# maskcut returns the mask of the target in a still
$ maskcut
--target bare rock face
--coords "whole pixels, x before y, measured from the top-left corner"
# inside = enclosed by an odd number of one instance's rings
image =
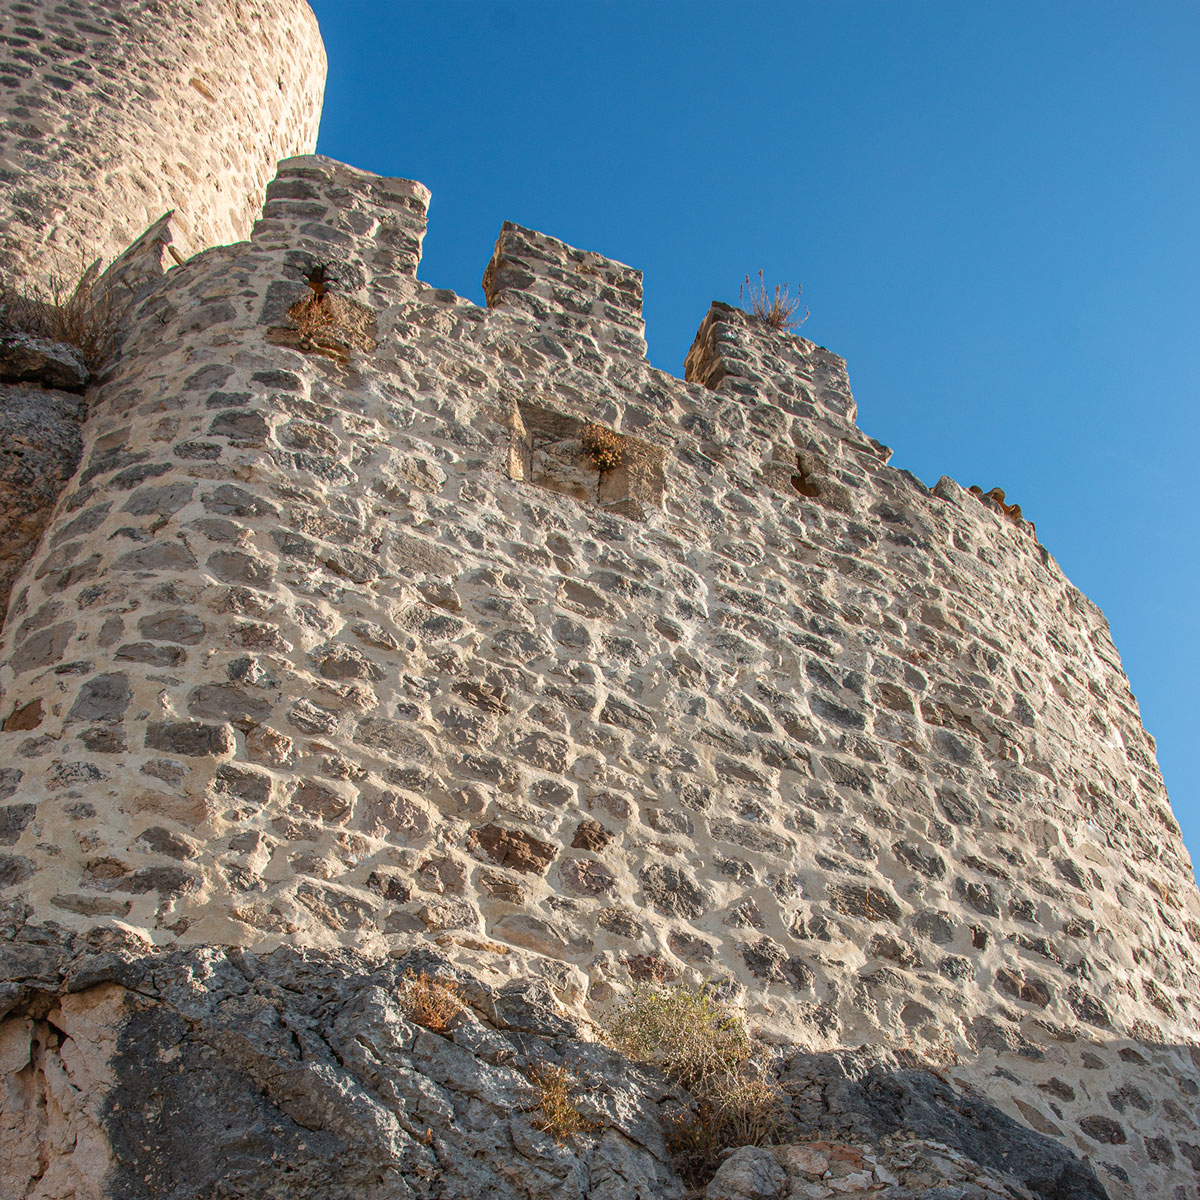
[[[86,409],[82,398],[74,393],[36,386],[5,383],[0,384],[0,614],[6,610],[13,581],[35,548],[60,493],[77,468],[82,448],[81,425]],[[82,369],[76,355],[55,344],[36,343],[33,339],[8,338],[0,342],[0,361],[6,361],[15,372],[18,364],[58,378],[75,365]],[[3,358],[6,345],[19,347],[8,359]]]
[[[1048,1191],[1032,1191],[1005,1171],[994,1171],[943,1144],[904,1132],[881,1140],[877,1145],[822,1141],[738,1149],[726,1160],[704,1192],[704,1200],[789,1200],[800,1196],[810,1200],[832,1200],[836,1197],[887,1197],[898,1200],[1032,1200],[1037,1196],[1077,1197],[1081,1200],[1096,1200],[1104,1195],[1091,1176],[1082,1190],[1069,1187]]]
[[[86,954],[51,965],[11,986],[8,1015],[0,1023],[0,1119],[8,1165],[0,1196],[45,1200],[55,1197],[196,1197],[390,1200],[394,1198],[536,1200],[675,1200],[683,1192],[669,1165],[659,1115],[663,1083],[596,1043],[582,1041],[542,987],[493,991],[462,982],[463,1005],[442,1033],[416,1025],[399,1000],[408,972],[448,968],[428,953],[380,965],[348,955],[279,951],[267,956],[195,950],[150,958],[126,953]],[[547,1063],[564,1064],[580,1081],[579,1102],[591,1131],[568,1144],[543,1131],[537,1074]],[[43,991],[57,970],[66,994]],[[22,946],[26,969],[38,955]]]
[[[451,964],[427,950],[381,964],[343,952],[278,950],[266,955],[204,949],[156,954],[109,939],[109,948],[72,947],[47,931],[28,930],[6,948],[0,1040],[0,1119],[8,1167],[0,1196],[33,1199],[194,1197],[387,1200],[411,1197],[426,1200],[682,1200],[687,1190],[673,1169],[664,1134],[689,1101],[661,1077],[584,1036],[543,983],[487,988],[458,973],[458,1009],[440,1029],[422,1027],[402,998],[417,973],[454,981]],[[734,1151],[708,1186],[707,1200],[776,1200],[877,1194],[982,1200],[1104,1200],[1092,1169],[1058,1144],[920,1071],[904,1071],[876,1058],[782,1053],[799,1102],[788,1118],[795,1141]],[[548,1064],[568,1070],[584,1129],[564,1137],[548,1129],[540,1079]],[[809,1107],[814,1087],[822,1092],[818,1119]]]
[[[88,382],[89,372],[79,351],[70,345],[16,332],[0,332],[0,383],[38,383],[48,388],[81,392]]]

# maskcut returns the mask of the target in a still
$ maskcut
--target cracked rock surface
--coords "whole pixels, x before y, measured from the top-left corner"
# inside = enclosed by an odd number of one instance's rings
[[[79,351],[73,346],[18,332],[0,332],[0,382],[9,383],[31,382],[66,391],[80,391],[87,385],[89,372]]]
[[[277,951],[264,957],[212,949],[154,957],[100,954],[55,967],[48,952],[41,973],[8,987],[11,1012],[0,1024],[6,1091],[0,1118],[10,1159],[9,1181],[0,1187],[0,1198],[166,1197],[475,1198],[591,1197],[600,1200],[670,1200],[683,1192],[669,1165],[657,1110],[667,1091],[660,1080],[598,1043],[583,1041],[542,984],[496,991],[461,985],[465,1005],[442,1035],[412,1023],[399,999],[406,971],[446,968],[430,954],[374,965],[346,955]],[[544,1062],[564,1065],[581,1081],[578,1102],[595,1131],[564,1145],[539,1128],[538,1090],[529,1076]],[[13,956],[17,968],[38,968],[38,951],[22,945]],[[42,991],[57,973],[65,994]]]
[[[76,470],[82,450],[81,424],[87,409],[81,397],[67,391],[41,387],[33,383],[18,384],[0,383],[0,622],[6,609],[13,581],[34,550],[61,491]],[[7,359],[3,348],[15,339],[0,339],[0,377]]]
[[[0,1121],[10,1165],[0,1200],[286,1197],[559,1200],[671,1200],[694,1196],[675,1172],[663,1133],[689,1101],[658,1074],[592,1039],[541,980],[487,988],[427,950],[379,963],[346,952],[282,949],[264,955],[211,947],[155,954],[111,938],[73,945],[47,930],[27,928],[24,938],[3,946],[0,991]],[[707,1188],[707,1200],[776,1200],[873,1194],[990,1200],[1105,1200],[1092,1169],[1055,1141],[1011,1120],[981,1098],[964,1095],[928,1071],[898,1070],[885,1053],[815,1054],[784,1049],[777,1058],[792,1108],[782,1146],[734,1148]],[[567,1068],[587,1131],[560,1139],[545,1131],[538,1077],[547,1064]],[[439,1033],[416,1023],[404,1000],[406,982],[423,972],[455,983],[463,1007]]]

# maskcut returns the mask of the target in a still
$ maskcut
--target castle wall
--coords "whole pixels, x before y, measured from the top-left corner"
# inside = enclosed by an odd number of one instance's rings
[[[65,0],[41,3],[0,0],[0,279],[44,284],[52,274],[73,282],[92,259],[110,260],[168,209],[176,209],[176,246],[183,255],[246,237],[279,159],[314,149],[327,64],[315,18],[305,0]]]
[[[602,1004],[637,979],[726,979],[769,1036],[817,1049],[866,1043],[905,1048],[1096,1163],[1113,1195],[1173,1195],[1200,1159],[1196,1114],[1200,901],[1153,755],[1102,614],[1068,582],[1028,526],[945,478],[931,491],[859,429],[842,359],[716,304],[702,323],[682,382],[645,363],[637,271],[507,224],[486,277],[488,311],[415,280],[428,196],[422,186],[304,157],[284,164],[249,244],[210,250],[171,272],[140,307],[120,360],[92,399],[81,466],[17,587],[0,649],[4,752],[1,879],[10,909],[67,930],[137,930],[153,945],[348,948],[372,957],[432,944],[487,983],[541,977],[567,1005]]]

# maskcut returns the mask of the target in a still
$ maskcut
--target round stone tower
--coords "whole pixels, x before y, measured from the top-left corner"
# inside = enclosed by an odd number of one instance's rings
[[[56,3],[0,0],[0,278],[45,282],[52,274],[70,280],[95,257],[107,262],[167,209],[176,209],[175,242],[185,254],[245,238],[261,204],[261,195],[279,160],[315,148],[327,61],[314,14],[304,0],[66,0]]]

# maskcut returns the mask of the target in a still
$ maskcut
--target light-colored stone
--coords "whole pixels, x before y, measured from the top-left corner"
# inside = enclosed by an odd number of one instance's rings
[[[52,274],[69,286],[94,259],[108,262],[168,210],[175,209],[175,251],[185,257],[209,247],[245,238],[277,160],[314,149],[327,64],[316,21],[304,0],[175,0],[124,0],[119,4],[30,5],[6,0],[0,4],[0,33],[8,55],[19,55],[20,68],[0,102],[5,112],[22,111],[0,137],[0,158],[6,171],[37,182],[31,187],[0,189],[0,271],[7,281],[44,285]]]
[[[38,808],[11,848],[4,876],[38,910],[75,929],[116,918],[166,941],[339,944],[377,954],[429,938],[490,978],[536,977],[556,965],[584,977],[599,956],[687,980],[724,975],[740,982],[754,1022],[776,1038],[822,1048],[866,1042],[947,1066],[1010,1113],[1145,1179],[1169,1179],[1192,1140],[1175,1080],[1195,1077],[1197,897],[1152,754],[1103,621],[1025,528],[946,480],[930,493],[858,429],[841,359],[718,304],[706,319],[688,369],[716,392],[651,369],[624,332],[593,339],[595,315],[555,309],[540,282],[530,313],[512,302],[488,311],[415,281],[427,192],[307,157],[286,163],[251,242],[172,270],[136,305],[120,359],[90,400],[83,463],[23,580],[4,634],[3,704],[23,713],[39,700],[44,753],[15,757],[20,801]],[[630,429],[661,452],[662,496],[616,514],[598,485],[575,493],[513,476],[514,395],[571,423]],[[342,362],[266,339],[295,302],[299,262],[317,261],[339,245],[330,277],[375,318],[379,344]],[[505,231],[505,260],[565,288],[593,260],[540,235]],[[1088,1054],[1145,1094],[1148,1108],[1097,1109]],[[387,464],[414,451],[442,456],[442,491],[413,487]],[[155,826],[196,843],[185,873],[162,840],[137,840]],[[850,498],[802,494],[787,473],[838,479]],[[270,853],[224,858],[233,835],[255,834]],[[1141,1157],[1167,1124],[1177,1165]],[[1042,1061],[1076,1098],[1042,1097]],[[634,292],[616,290],[626,332],[640,320]],[[330,434],[294,449],[296,420]],[[82,799],[96,809],[81,842],[75,814]],[[608,835],[574,845],[586,819]],[[612,919],[616,901],[639,910],[633,922]],[[605,996],[632,979],[596,975]],[[117,674],[130,691],[100,703]]]
[[[705,1200],[782,1200],[789,1192],[788,1174],[772,1150],[762,1147],[747,1146],[735,1151],[721,1166],[705,1191]]]
[[[18,947],[1,983],[24,989],[3,1044],[14,1063],[56,1010],[73,1048],[12,1073],[17,1130],[37,1088],[81,1147],[97,1109],[71,1097],[71,1072],[103,1095],[103,1020],[73,1011],[74,968],[33,969],[55,946],[114,945],[135,974],[153,953],[193,955],[170,1004],[234,1004],[235,985],[201,978],[213,955],[291,947],[313,956],[295,981],[303,1005],[318,1004],[343,954],[377,961],[437,946],[481,988],[537,984],[570,1012],[537,1015],[574,1047],[580,1023],[639,980],[719,981],[780,1051],[794,1117],[830,1139],[769,1152],[795,1195],[849,1193],[920,1176],[931,1189],[1021,1161],[1024,1180],[1050,1169],[1063,1196],[1098,1197],[1094,1166],[1113,1200],[1192,1186],[1199,1145],[1200,900],[1147,736],[1102,614],[1066,580],[1016,506],[943,480],[929,490],[859,428],[843,360],[720,303],[703,320],[681,380],[647,365],[637,270],[506,223],[485,278],[488,310],[417,280],[429,191],[310,155],[283,162],[248,242],[212,249],[162,273],[171,246],[235,236],[243,201],[205,174],[196,221],[156,222],[127,256],[130,307],[120,352],[84,400],[38,391],[72,425],[23,485],[14,455],[4,478],[19,552],[7,555],[16,582],[0,639],[0,877],[6,946]],[[205,50],[255,110],[292,117],[254,130],[243,182],[259,178],[262,154],[312,138],[320,58],[305,8],[290,0],[254,0],[266,47],[232,65],[247,5],[137,2],[128,20],[164,19],[140,41],[162,91]],[[431,1091],[396,1057],[362,1070],[399,1099],[390,1107],[314,1089],[311,1067],[264,1067],[282,1111],[338,1136],[362,1119],[417,1173],[436,1169],[395,1114]],[[21,257],[38,238],[71,250],[138,233],[154,213],[124,211],[125,186],[142,168],[133,152],[104,195],[52,216],[86,189],[72,166],[44,229],[0,218],[8,252]],[[656,1195],[678,1183],[627,1146],[629,1125],[602,1134],[588,1178],[596,1196]],[[582,1167],[520,1125],[493,1173],[551,1196]],[[479,1083],[484,1105],[517,1101],[481,1045],[436,1044],[426,1065]],[[213,81],[185,78],[146,153],[177,143]],[[207,164],[223,128],[215,115],[187,145]],[[110,9],[97,5],[96,53],[112,53]],[[260,1026],[234,1023],[248,1061]],[[31,447],[43,432],[26,413],[17,424]],[[98,1142],[79,1195],[100,1179]],[[205,38],[175,36],[203,12]],[[121,221],[97,228],[97,201]],[[178,63],[154,50],[168,34]],[[412,1033],[381,1019],[393,1042]],[[321,1008],[306,1031],[338,1018]]]

